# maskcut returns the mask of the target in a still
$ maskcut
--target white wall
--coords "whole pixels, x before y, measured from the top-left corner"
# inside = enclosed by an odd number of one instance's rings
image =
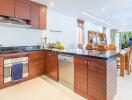
[[[40,42],[42,32],[41,30],[27,29],[22,28],[6,27],[0,26],[0,44],[4,45],[5,46],[24,46],[31,45],[35,45],[39,42]]]
[[[76,48],[77,46],[77,22],[75,18],[73,18],[66,16],[60,14],[55,12],[49,11],[48,12],[47,17],[48,19],[47,24],[48,22],[48,27],[47,25],[48,30],[52,30],[63,31],[61,32],[56,33],[58,32],[50,32],[50,35],[48,39],[49,42],[53,42],[57,40],[61,41],[64,45],[66,49],[67,48]]]

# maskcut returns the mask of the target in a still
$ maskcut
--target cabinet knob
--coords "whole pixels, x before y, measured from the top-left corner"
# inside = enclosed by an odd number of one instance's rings
[[[87,64],[87,61],[84,61],[85,64]]]

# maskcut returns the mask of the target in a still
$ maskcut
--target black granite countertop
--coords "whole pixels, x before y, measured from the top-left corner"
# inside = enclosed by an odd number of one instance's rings
[[[57,52],[61,54],[65,54],[76,55],[88,57],[92,57],[97,58],[104,59],[108,60],[106,59],[116,56],[118,53],[119,55],[119,52],[115,52],[105,51],[107,52],[103,51],[90,50],[76,49],[67,49],[61,50],[55,49],[40,49],[39,46],[18,46],[16,47],[0,47],[0,54],[14,53],[21,52],[37,51],[40,50],[42,51],[43,50],[47,51],[48,50],[48,51]]]

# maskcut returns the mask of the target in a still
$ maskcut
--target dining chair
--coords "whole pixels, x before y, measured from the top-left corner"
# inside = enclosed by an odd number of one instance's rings
[[[92,44],[87,44],[85,48],[87,50],[93,50],[94,49]]]
[[[106,51],[106,49],[104,45],[97,45],[96,50],[101,51]]]
[[[115,45],[116,44],[109,44],[109,46],[107,48],[108,51],[116,51],[117,49]]]

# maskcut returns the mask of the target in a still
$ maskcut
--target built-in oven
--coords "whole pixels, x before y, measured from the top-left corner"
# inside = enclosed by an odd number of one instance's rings
[[[22,74],[23,78],[28,76],[28,56],[23,56],[25,57],[21,57],[9,58],[5,58],[4,61],[4,83],[11,82],[12,80],[12,68],[14,64],[22,64],[23,66],[23,72],[22,70],[23,74],[22,72],[23,76]]]

